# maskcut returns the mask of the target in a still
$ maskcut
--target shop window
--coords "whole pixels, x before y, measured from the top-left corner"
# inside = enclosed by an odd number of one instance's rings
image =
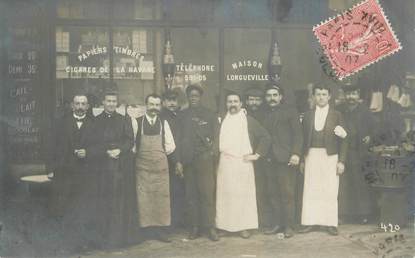
[[[217,1],[203,0],[163,0],[162,5],[164,18],[168,20],[183,20],[200,21],[204,22],[209,21],[213,21],[214,17],[215,8],[218,4],[217,5]]]
[[[173,81],[171,87],[183,92],[188,85],[193,84],[200,84],[204,89],[205,93],[203,99],[203,104],[215,111],[218,107],[219,85],[219,49],[218,44],[219,40],[218,30],[210,29],[180,28],[172,29],[170,33],[171,43],[171,51],[174,57],[176,68]],[[184,94],[182,94],[182,100],[184,100]]]
[[[119,0],[114,2],[114,20],[125,20],[127,19],[132,20],[156,20],[160,19],[161,15],[161,0]]]
[[[113,44],[114,62],[113,66],[114,76],[114,83],[118,89],[120,102],[124,104],[143,106],[146,95],[152,93],[156,90],[156,86],[161,84],[159,77],[162,45],[161,30],[157,29],[133,28],[120,27],[113,30]]]
[[[58,110],[63,112],[67,109],[73,95],[77,91],[83,91],[89,94],[91,105],[96,106],[100,104],[99,100],[104,89],[109,86],[109,71],[110,67],[109,60],[109,31],[103,28],[81,27],[56,27],[56,71],[57,87],[56,89]]]
[[[1,119],[6,122],[6,144],[9,155],[8,160],[11,164],[40,163],[42,158],[41,147],[42,105],[40,96],[42,86],[40,82],[40,69],[39,64],[41,49],[41,41],[40,32],[38,26],[22,25],[13,25],[7,28],[6,35],[7,40],[5,61],[6,71],[4,83],[4,98],[2,102],[4,110],[4,117]]]
[[[268,64],[271,45],[271,30],[263,29],[226,29],[225,32],[224,75],[225,88],[242,94],[250,86],[262,88],[268,81]]]
[[[225,22],[230,23],[249,24],[251,25],[254,24],[270,22],[273,16],[270,1],[268,0],[257,0],[253,1],[249,0],[231,0],[227,1],[217,1],[214,9],[215,21]]]
[[[57,17],[61,18],[76,19],[109,19],[109,14],[110,6],[108,0],[90,0],[86,1],[84,0],[59,0],[56,7]]]

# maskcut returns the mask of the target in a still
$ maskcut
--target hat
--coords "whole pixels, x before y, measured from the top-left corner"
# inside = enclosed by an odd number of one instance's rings
[[[176,91],[172,90],[168,89],[170,90],[166,90],[163,94],[162,97],[165,101],[166,99],[169,100],[173,100],[178,98],[178,93]]]
[[[186,89],[186,91],[185,89],[187,95],[189,95],[192,90],[195,90],[199,92],[201,96],[202,95],[203,95],[204,92],[202,87],[198,85],[192,84],[193,85],[189,85]]]
[[[249,87],[249,88],[245,90],[244,94],[247,98],[249,96],[256,97],[263,97],[264,95],[264,94],[263,90],[257,87]]]
[[[271,89],[273,89],[277,90],[279,94],[284,95],[284,91],[277,83],[273,82],[269,83],[266,85],[265,92]]]

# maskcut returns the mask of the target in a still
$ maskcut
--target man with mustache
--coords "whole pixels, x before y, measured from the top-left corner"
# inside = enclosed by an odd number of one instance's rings
[[[167,155],[173,153],[176,147],[168,121],[159,117],[162,105],[162,100],[160,96],[156,94],[150,94],[145,98],[146,108],[146,114],[137,119],[138,129],[136,137],[137,156],[136,161],[136,168],[138,216],[138,222],[141,228],[145,228],[144,233],[155,233],[155,237],[160,241],[166,243],[171,242],[164,227],[170,226],[171,222],[170,194],[169,179],[169,171]]]
[[[259,227],[262,231],[270,227],[271,217],[271,208],[268,204],[268,195],[266,186],[267,182],[267,178],[265,174],[266,164],[266,157],[260,157],[254,164],[255,177],[256,189],[256,193],[258,212]],[[254,118],[262,124],[264,122],[264,118],[266,114],[264,106],[264,90],[259,87],[252,86],[247,89],[244,93],[245,97],[245,104],[246,110],[248,115]]]
[[[220,154],[219,165],[217,171],[216,217],[216,224],[217,228],[231,232],[238,232],[242,238],[249,238],[251,233],[247,230],[258,228],[258,218],[254,168],[254,163],[259,157],[267,154],[270,144],[270,137],[266,130],[253,118],[247,115],[241,110],[242,104],[240,95],[233,93],[229,93],[226,97],[227,114],[221,122],[221,126],[215,141],[214,148],[215,152]]]
[[[76,93],[71,103],[72,112],[57,120],[53,154],[52,153],[54,170],[53,185],[52,206],[57,215],[62,216],[64,219],[65,232],[74,232],[76,237],[80,237],[87,242],[86,235],[84,229],[87,224],[91,223],[91,218],[88,214],[88,206],[94,202],[89,199],[96,193],[90,183],[93,182],[92,174],[89,170],[89,162],[91,142],[91,137],[93,122],[93,118],[88,116],[87,112],[89,108],[88,99],[86,95],[82,93]]]
[[[267,190],[271,207],[275,217],[273,224],[273,228],[263,233],[267,234],[273,234],[282,231],[287,239],[294,235],[293,227],[295,223],[296,211],[296,194],[298,171],[303,142],[300,120],[297,110],[282,103],[284,95],[283,89],[275,83],[270,83],[265,90],[265,98],[267,105],[267,113],[264,122],[264,126],[268,131],[272,139],[272,144],[268,159],[266,173]]]
[[[265,114],[263,106],[263,100],[264,94],[263,89],[261,89],[257,87],[249,87],[245,92],[245,106],[247,111],[249,115],[256,119],[257,121],[262,122],[264,118],[264,114]]]
[[[344,87],[345,99],[346,102],[338,107],[344,118],[348,135],[349,150],[345,165],[346,170],[340,181],[339,194],[339,216],[345,221],[355,223],[367,223],[374,210],[374,198],[369,186],[364,177],[365,176],[361,169],[371,143],[372,135],[375,130],[374,125],[374,118],[368,107],[362,101],[360,97],[360,89],[356,86]]]
[[[171,212],[172,214],[171,218],[173,227],[181,227],[184,225],[185,209],[185,195],[184,182],[183,178],[176,176],[175,171],[177,159],[176,158],[178,151],[177,144],[176,149],[173,153],[168,156],[170,179]],[[179,139],[180,129],[180,122],[178,118],[180,111],[180,106],[178,100],[178,92],[171,90],[167,90],[163,95],[163,107],[161,112],[160,117],[168,122],[173,135],[174,139]]]

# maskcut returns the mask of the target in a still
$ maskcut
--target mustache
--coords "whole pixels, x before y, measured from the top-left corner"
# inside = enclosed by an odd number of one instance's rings
[[[157,109],[151,108],[153,109],[148,109],[149,112],[154,112],[158,113],[161,112]]]

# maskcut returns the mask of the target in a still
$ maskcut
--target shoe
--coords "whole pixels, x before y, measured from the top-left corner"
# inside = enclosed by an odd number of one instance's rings
[[[338,231],[337,227],[329,226],[331,227],[327,227],[326,230],[329,235],[336,236],[338,235]]]
[[[277,234],[279,231],[280,233],[281,227],[278,225],[277,225],[272,228],[272,229],[264,231],[265,236],[266,235],[270,235]]]
[[[219,241],[219,237],[215,228],[210,228],[208,232],[208,236],[211,241]]]
[[[190,233],[189,234],[188,239],[190,240],[194,240],[198,238],[199,236],[199,228],[197,227],[192,227],[192,229]]]
[[[298,233],[304,234],[302,233],[308,233],[314,231],[315,231],[315,227],[311,226],[303,226],[299,231],[298,229]]]
[[[294,236],[294,230],[290,227],[286,227],[285,231],[284,232],[284,237],[286,238],[290,238]]]
[[[247,239],[250,238],[251,234],[249,231],[245,230],[241,231],[240,234],[241,238]]]

